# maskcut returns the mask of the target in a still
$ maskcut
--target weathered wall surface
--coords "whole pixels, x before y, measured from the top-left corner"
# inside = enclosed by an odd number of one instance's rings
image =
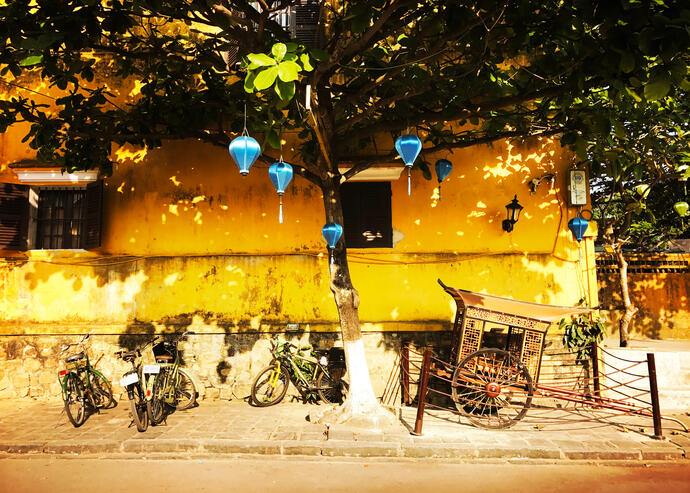
[[[242,178],[225,150],[189,141],[168,143],[164,148],[149,153],[125,148],[113,150],[118,163],[112,176],[105,179],[103,245],[96,251],[53,251],[5,252],[0,270],[0,397],[55,395],[56,350],[63,341],[94,329],[94,351],[105,354],[99,365],[116,380],[124,369],[110,356],[132,336],[192,329],[196,333],[184,344],[185,360],[209,397],[226,396],[232,382],[246,389],[254,372],[268,361],[267,338],[280,332],[328,347],[337,341],[338,319],[329,286],[328,259],[320,231],[324,221],[321,191],[297,175],[284,196],[285,223],[278,224],[278,200],[263,163],[256,164],[247,178]],[[375,388],[382,391],[401,337],[446,345],[455,305],[435,282],[440,277],[447,285],[535,302],[574,305],[583,295],[596,305],[596,276],[591,236],[578,245],[566,225],[577,212],[565,204],[565,172],[572,163],[557,144],[543,138],[519,149],[505,142],[440,156],[452,160],[455,169],[443,184],[443,199],[439,202],[437,184],[413,172],[412,196],[408,198],[406,176],[392,182],[392,220],[396,241],[393,249],[353,249],[348,252],[352,277],[361,299],[360,311]],[[19,143],[19,133],[12,131],[0,137],[0,181],[17,181],[7,164],[31,155]],[[525,209],[510,235],[501,230],[506,205],[516,193]],[[553,186],[545,182],[531,195],[527,182],[546,173],[557,174]],[[291,160],[289,142],[285,147],[285,159]]]
[[[631,333],[633,337],[648,337],[654,339],[690,339],[690,254],[664,254],[634,255],[627,256],[629,264],[629,284],[631,300],[640,310],[631,323]],[[599,297],[601,305],[606,311],[612,333],[617,333],[617,325],[624,311],[620,290],[620,275],[614,261],[608,254],[599,254],[597,258],[599,285]]]

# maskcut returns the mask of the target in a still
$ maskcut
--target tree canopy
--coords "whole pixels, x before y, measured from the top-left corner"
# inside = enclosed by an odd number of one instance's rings
[[[320,19],[322,28],[320,49],[308,49],[279,22],[279,14],[304,2],[288,0],[254,2],[218,0],[78,0],[71,1],[11,0],[0,8],[0,60],[4,84],[24,86],[37,76],[63,94],[54,101],[57,112],[34,103],[32,92],[20,91],[0,104],[0,132],[18,120],[32,123],[28,141],[42,159],[58,162],[68,169],[109,168],[111,143],[157,147],[166,139],[195,138],[225,147],[231,139],[228,133],[241,131],[244,104],[248,104],[249,132],[264,134],[264,145],[278,147],[282,130],[299,128],[304,166],[295,170],[318,184],[322,170],[317,163],[322,158],[331,167],[344,160],[355,162],[347,177],[364,168],[395,157],[392,148],[363,153],[380,133],[398,135],[409,128],[421,136],[426,151],[457,148],[504,139],[557,134],[583,158],[592,136],[612,133],[624,125],[621,109],[670,98],[681,99],[689,87],[687,76],[690,11],[679,1],[610,0],[598,2],[576,0],[506,1],[426,1],[392,0],[323,2]],[[137,79],[141,92],[126,101],[109,91],[109,79]],[[306,109],[305,90],[311,86],[313,118]],[[425,162],[417,164],[428,175]]]

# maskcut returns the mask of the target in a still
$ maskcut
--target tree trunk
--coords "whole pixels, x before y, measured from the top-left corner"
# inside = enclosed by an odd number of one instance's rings
[[[322,413],[316,417],[316,421],[331,423],[347,422],[353,424],[374,428],[390,427],[397,424],[396,417],[381,406],[374,393],[366,360],[361,331],[358,311],[359,303],[359,296],[351,281],[345,244],[343,236],[330,253],[329,264],[331,282],[330,286],[333,293],[338,312],[349,378],[349,391],[344,403],[340,408]],[[333,222],[343,225],[343,217],[340,193],[340,184],[337,179],[329,176],[323,180],[323,197],[326,216],[326,222]]]
[[[629,327],[632,320],[639,308],[633,305],[630,298],[628,282],[628,264],[623,254],[622,247],[618,246],[614,249],[618,264],[620,275],[620,282],[621,294],[625,310],[619,324],[620,347],[627,347],[629,340]]]

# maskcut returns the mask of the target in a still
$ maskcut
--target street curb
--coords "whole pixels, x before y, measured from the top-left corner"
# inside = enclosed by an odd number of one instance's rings
[[[566,448],[503,448],[495,446],[423,444],[388,442],[361,442],[340,440],[326,441],[291,441],[212,439],[146,439],[137,437],[120,442],[115,440],[100,440],[82,443],[70,441],[0,443],[0,452],[18,456],[33,454],[66,455],[88,454],[129,455],[194,453],[199,454],[330,457],[369,458],[381,458],[491,460],[541,460],[557,462],[601,461],[606,462],[633,461],[681,461],[687,459],[684,450],[664,443],[657,447],[646,447],[640,450],[577,450]]]

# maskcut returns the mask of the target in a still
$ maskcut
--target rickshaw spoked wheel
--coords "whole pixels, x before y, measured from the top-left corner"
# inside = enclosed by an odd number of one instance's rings
[[[493,348],[485,348],[470,354],[460,362],[453,374],[451,388],[451,395],[458,411],[473,424],[483,428],[498,429],[511,427],[523,418],[531,404],[534,391],[532,380],[527,369],[506,351]]]

